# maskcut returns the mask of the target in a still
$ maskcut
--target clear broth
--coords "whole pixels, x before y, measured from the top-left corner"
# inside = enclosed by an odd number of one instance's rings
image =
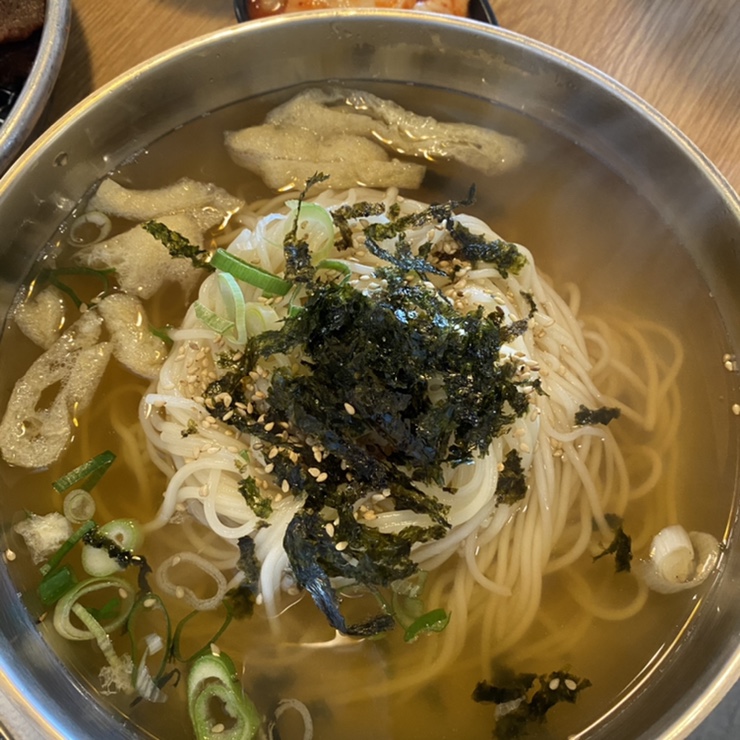
[[[582,313],[606,317],[620,307],[663,324],[679,335],[687,354],[679,380],[684,415],[679,436],[678,513],[684,528],[724,535],[730,513],[733,484],[727,422],[730,375],[723,369],[722,356],[729,351],[719,314],[697,268],[660,215],[606,165],[565,138],[518,113],[451,92],[396,85],[357,84],[423,114],[489,126],[522,139],[529,154],[521,168],[490,180],[462,167],[440,163],[432,167],[419,198],[430,201],[464,197],[472,181],[478,185],[478,199],[469,210],[487,221],[504,238],[526,245],[557,287],[576,282],[582,292]],[[449,672],[419,690],[403,692],[391,698],[364,698],[343,706],[333,700],[347,690],[379,685],[395,672],[393,653],[426,650],[429,645],[405,645],[398,636],[334,650],[296,647],[276,642],[264,617],[258,612],[251,620],[233,623],[218,645],[244,667],[243,686],[262,712],[271,712],[282,697],[297,697],[311,708],[318,738],[476,740],[492,737],[493,707],[472,702],[470,695],[482,672],[476,637],[471,633],[464,654]],[[545,656],[531,656],[512,668],[541,674],[568,666],[575,674],[589,678],[594,686],[580,695],[576,706],[555,707],[545,724],[530,729],[534,737],[565,737],[592,725],[643,679],[685,627],[701,595],[690,592],[668,597],[653,594],[639,615],[619,623],[594,620],[582,638]],[[203,117],[166,136],[113,173],[118,182],[138,188],[158,188],[185,176],[214,183],[246,199],[268,195],[256,177],[232,164],[221,141],[224,131],[260,122],[267,111],[290,95],[283,94],[250,100]],[[119,454],[123,444],[110,421],[110,403],[96,403],[82,419],[83,429],[57,466],[48,471],[27,473],[2,466],[5,522],[18,521],[24,508],[39,513],[61,509],[61,500],[51,489],[50,482],[88,457],[107,447]],[[153,465],[145,463],[145,482],[123,466],[114,466],[95,492],[107,517],[134,516],[146,522],[156,511],[166,481]],[[132,709],[124,697],[109,699],[147,735],[165,739],[188,736],[190,727],[181,684],[164,707],[142,703]],[[67,644],[42,623],[41,629],[72,670],[95,691],[102,657],[94,644]],[[137,398],[146,387],[111,363],[97,398],[107,397],[131,425],[135,422]],[[281,618],[289,642],[332,638],[313,606],[305,599]],[[566,633],[576,619],[559,576],[545,578],[542,603],[549,629]],[[0,345],[0,365],[4,378],[18,377],[36,352],[11,324]],[[577,566],[587,578],[602,580],[606,600],[630,590],[629,580],[586,562]],[[11,570],[34,615],[41,611],[33,595],[37,581],[36,569],[20,557]],[[185,298],[174,291],[158,299],[152,319],[155,325],[183,312]],[[146,545],[145,554],[154,562],[180,533],[172,526]],[[536,622],[522,642],[533,643],[548,631]]]

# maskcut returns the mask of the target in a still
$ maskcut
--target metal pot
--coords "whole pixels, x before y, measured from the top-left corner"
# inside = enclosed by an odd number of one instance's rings
[[[474,22],[424,14],[375,11],[327,12],[252,22],[188,43],[141,65],[89,97],[33,144],[0,183],[0,250],[2,310],[5,314],[37,255],[63,219],[98,179],[169,131],[204,114],[252,96],[307,82],[382,80],[453,90],[484,100],[494,100],[565,137],[608,166],[639,195],[690,254],[722,317],[730,348],[740,349],[740,201],[713,167],[680,132],[637,97],[598,71],[530,39]],[[718,583],[698,603],[695,617],[676,648],[654,666],[598,725],[584,731],[583,737],[684,737],[707,715],[740,675],[740,602],[735,595],[740,572],[740,548],[731,536]],[[0,571],[0,689],[17,709],[17,716],[4,718],[18,738],[127,738],[137,736],[134,726],[106,709],[64,666],[41,638],[4,567]],[[725,466],[737,471],[738,425],[726,419],[722,428]]]

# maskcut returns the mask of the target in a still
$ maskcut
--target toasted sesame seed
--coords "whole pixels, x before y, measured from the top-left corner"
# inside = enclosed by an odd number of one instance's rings
[[[266,474],[269,474],[273,472],[274,468],[274,463],[270,463],[265,466],[264,470]]]
[[[318,478],[322,471],[316,467],[312,467],[308,469],[309,476],[310,475],[315,478]]]
[[[329,537],[333,537],[335,530],[334,525],[330,522],[325,525],[325,530]]]
[[[317,483],[322,483],[328,479],[328,475],[326,472],[322,472],[316,479]]]
[[[149,608],[153,607],[156,603],[156,599],[152,598],[148,598],[143,601],[143,605],[145,608]]]
[[[732,410],[733,414],[738,415],[740,416],[740,403],[736,403],[732,405]]]
[[[211,733],[214,734],[219,734],[223,733],[225,729],[225,725],[222,723],[218,723],[214,725],[213,725],[211,729]]]
[[[264,426],[265,431],[269,432],[272,431],[275,425],[274,422],[270,422]]]
[[[554,678],[549,682],[548,687],[549,689],[553,691],[557,690],[560,684],[560,679],[558,678]]]
[[[279,448],[277,447],[272,447],[269,452],[268,455],[268,459],[274,459],[279,453]]]
[[[343,551],[348,547],[349,543],[346,541],[341,541],[337,543],[336,542],[335,549],[338,551]]]
[[[344,408],[346,412],[350,415],[354,415],[356,413],[356,409],[350,404],[346,402],[344,404]]]
[[[566,679],[564,683],[565,683],[566,688],[570,690],[570,691],[574,691],[578,688],[576,682],[571,679]]]
[[[185,592],[183,587],[179,586],[175,588],[175,594],[176,598],[180,599],[184,598]]]
[[[290,487],[289,483],[286,478],[282,483],[281,488],[282,492],[287,494],[290,489]]]
[[[121,588],[120,587],[118,591],[119,597],[123,600],[127,598],[128,598],[128,593],[125,589]]]
[[[5,558],[8,562],[12,562],[16,559],[16,555],[14,551],[10,549],[7,549],[5,553]]]

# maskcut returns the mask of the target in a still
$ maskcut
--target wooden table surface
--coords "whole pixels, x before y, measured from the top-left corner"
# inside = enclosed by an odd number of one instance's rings
[[[634,90],[686,133],[721,171],[736,190],[740,190],[740,0],[490,0],[502,26],[564,50],[607,73]],[[50,116],[55,118],[97,88],[134,65],[181,42],[236,23],[231,0],[127,0],[121,3],[96,0],[72,0],[73,16],[67,54],[51,105]]]

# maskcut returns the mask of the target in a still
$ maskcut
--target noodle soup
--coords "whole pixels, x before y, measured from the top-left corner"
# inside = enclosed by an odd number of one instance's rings
[[[631,540],[634,561],[649,559],[650,540],[662,529],[675,524],[724,539],[730,508],[732,459],[723,450],[725,403],[715,389],[729,386],[722,360],[727,347],[719,317],[692,262],[648,205],[602,163],[555,133],[520,115],[466,96],[378,84],[369,90],[424,115],[482,125],[512,136],[525,145],[522,164],[497,176],[484,176],[462,164],[432,163],[421,188],[396,201],[394,193],[307,193],[306,202],[331,210],[349,202],[380,201],[419,213],[426,204],[464,198],[472,181],[478,186],[476,202],[454,209],[477,217],[505,239],[524,245],[529,268],[502,303],[514,321],[525,318],[533,299],[530,331],[545,331],[552,322],[563,331],[531,352],[544,393],[529,404],[619,406],[622,415],[608,424],[565,427],[561,410],[551,412],[548,438],[533,433],[532,406],[508,429],[527,470],[528,496],[510,505],[492,500],[472,516],[452,525],[462,534],[448,553],[436,554],[431,543],[419,543],[416,553],[428,551],[428,576],[422,591],[425,610],[443,609],[449,621],[407,643],[402,626],[366,639],[344,635],[325,619],[305,588],[283,564],[273,596],[262,585],[251,618],[234,620],[214,642],[237,664],[242,686],[261,714],[271,716],[280,701],[293,698],[309,709],[316,738],[487,738],[494,728],[495,706],[471,700],[474,689],[502,668],[546,677],[559,671],[590,682],[574,703],[554,707],[543,724],[526,725],[528,733],[559,738],[590,728],[651,674],[689,623],[708,584],[677,594],[655,594],[633,573],[616,573],[613,557],[600,557],[609,544],[607,514],[617,514]],[[236,538],[213,533],[197,490],[182,495],[174,509],[160,509],[168,483],[194,456],[162,452],[166,432],[178,442],[200,433],[170,414],[163,377],[141,381],[112,360],[88,410],[81,414],[72,442],[47,471],[29,473],[4,465],[6,515],[19,523],[27,510],[39,514],[61,510],[63,498],[51,483],[107,448],[117,459],[93,490],[98,524],[130,517],[144,524],[147,536],[138,552],[155,568],[176,553],[193,552],[209,561],[232,585],[238,572]],[[134,190],[164,188],[184,177],[213,184],[245,202],[226,233],[209,231],[220,247],[236,237],[238,218],[254,232],[272,212],[286,213],[286,203],[230,159],[223,144],[223,132],[256,124],[288,96],[283,93],[224,109],[173,132],[113,174],[114,181]],[[151,737],[182,737],[191,732],[183,682],[165,684],[166,708],[119,692],[106,698]],[[95,692],[102,690],[98,673],[105,662],[96,643],[65,641],[47,618],[39,629]],[[182,321],[196,294],[171,285],[144,300],[150,325],[195,332],[199,325]],[[213,638],[225,616],[215,608],[184,624],[178,654],[185,659]],[[38,353],[11,322],[2,341],[3,377],[18,377]],[[347,625],[359,624],[388,607],[334,576]],[[445,483],[464,496],[475,466],[494,465],[480,474],[485,482],[501,474],[501,450],[445,472]],[[18,537],[13,572],[33,614],[44,611],[35,594],[40,577]],[[439,290],[505,292],[499,277],[492,278],[475,264],[466,285],[440,278]],[[184,585],[205,600],[213,593],[211,580],[175,567]],[[187,616],[192,608],[175,594],[163,599],[173,627]],[[281,737],[302,737],[301,722],[288,712],[281,720]],[[245,465],[262,456],[258,481],[273,459],[250,446]],[[177,366],[176,348],[200,339],[175,332],[170,364]],[[61,266],[74,261],[80,249],[68,245],[56,258]],[[74,275],[67,281],[81,292],[91,291],[88,275]],[[270,482],[269,495],[278,513],[283,480]],[[562,366],[568,366],[568,392],[551,384]],[[218,522],[236,529],[248,520],[221,512]],[[113,217],[110,240],[131,224]],[[355,261],[378,267],[378,255],[357,255]],[[127,637],[113,636],[119,654],[130,650]],[[74,219],[59,232],[62,243],[75,233]],[[373,272],[351,267],[354,283]],[[247,475],[231,462],[228,472],[236,480]],[[381,517],[402,507],[366,509]],[[279,255],[265,270],[282,272]],[[187,659],[170,663],[187,674]],[[230,430],[223,408],[217,423]],[[695,492],[718,491],[710,501]],[[198,477],[182,487],[208,484]],[[68,558],[79,569],[78,552]]]

